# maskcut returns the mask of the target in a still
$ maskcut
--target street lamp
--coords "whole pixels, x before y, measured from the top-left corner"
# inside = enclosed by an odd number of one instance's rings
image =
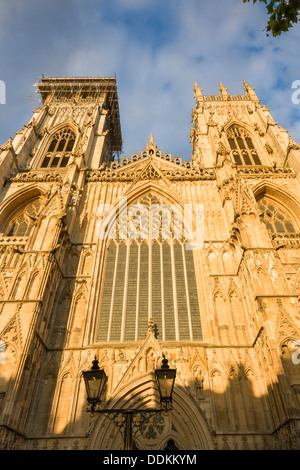
[[[93,365],[90,370],[83,372],[83,377],[84,377],[87,394],[87,401],[91,407],[91,411],[94,411],[97,404],[99,404],[101,400],[101,395],[105,384],[107,380],[107,378],[104,370],[99,368],[98,361],[96,357],[92,363]]]
[[[91,369],[83,372],[87,395],[87,399],[89,406],[87,411],[105,414],[120,430],[124,437],[124,450],[131,450],[133,445],[133,441],[132,437],[133,431],[143,425],[149,418],[158,413],[172,409],[172,396],[176,374],[176,369],[170,369],[167,359],[163,355],[163,364],[161,369],[155,369],[155,375],[160,395],[161,409],[100,409],[96,407],[101,403],[101,397],[104,386],[107,380],[107,377],[104,370],[99,368],[99,363],[96,356]]]
[[[161,369],[155,369],[155,374],[160,394],[160,402],[164,405],[166,410],[168,409],[172,409],[172,396],[174,384],[176,376],[176,369],[170,369],[168,364],[168,360],[164,357],[162,362],[163,364]]]

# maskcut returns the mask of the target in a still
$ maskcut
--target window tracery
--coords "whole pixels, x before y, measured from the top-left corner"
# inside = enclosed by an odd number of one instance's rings
[[[277,233],[282,234],[290,234],[296,232],[295,223],[290,215],[277,203],[271,199],[267,197],[263,197],[258,203],[260,211],[262,212],[265,223],[268,230],[272,235]]]
[[[69,128],[65,128],[60,130],[53,136],[48,148],[47,152],[43,160],[41,167],[44,168],[65,167],[68,165],[71,154],[74,147],[76,137],[73,131]]]
[[[16,213],[12,218],[9,223],[5,232],[5,236],[11,237],[12,236],[27,236],[29,235],[37,216],[40,209],[40,201],[36,201],[28,204],[21,210]]]
[[[248,131],[241,127],[233,126],[228,130],[227,135],[228,140],[232,153],[233,157],[235,161],[236,165],[261,165],[260,159],[253,144],[252,139]]]
[[[146,337],[148,330],[148,323],[151,318],[154,324],[154,334],[159,340],[170,341],[174,340],[187,341],[202,341],[202,330],[193,251],[186,249],[185,239],[179,237],[179,222],[175,213],[169,213],[169,218],[162,215],[168,213],[168,205],[150,194],[128,209],[128,216],[119,219],[115,230],[116,238],[110,242],[107,249],[106,264],[100,315],[100,320],[98,342],[139,341]],[[131,227],[137,228],[138,236],[130,236],[126,239],[118,237]],[[157,204],[162,211],[152,211],[152,204]],[[168,224],[163,225],[166,219]],[[133,206],[136,210],[132,211]]]

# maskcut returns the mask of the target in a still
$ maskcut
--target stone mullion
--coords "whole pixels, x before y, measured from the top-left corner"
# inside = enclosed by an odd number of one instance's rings
[[[174,245],[172,241],[171,241],[170,245],[171,259],[172,280],[173,290],[174,310],[175,331],[176,342],[180,340],[179,320],[178,315],[177,301],[176,280],[175,263],[174,254]]]
[[[190,304],[189,292],[188,285],[188,281],[186,265],[185,250],[185,245],[183,242],[182,247],[182,258],[184,274],[185,289],[186,293],[187,308],[189,327],[190,336],[190,340],[193,341],[193,332],[191,315]],[[195,195],[193,194],[192,189],[190,183],[182,185],[181,186],[180,191],[184,190],[185,198],[185,200],[190,201],[194,200]]]
[[[151,319],[152,321],[152,294],[153,296],[152,287],[152,242],[153,241],[149,240],[149,256],[148,275],[148,323]]]
[[[116,254],[115,259],[114,276],[113,281],[113,285],[111,299],[111,304],[109,317],[109,321],[107,337],[107,342],[111,341],[110,340],[111,328],[112,322],[113,310],[115,291],[116,284],[117,270],[118,263],[119,249],[119,244],[117,244]]]
[[[165,312],[164,307],[165,303],[164,296],[164,290],[163,285],[164,287],[163,270],[163,245],[164,244],[160,243],[160,259],[161,279],[161,296],[162,316],[162,328],[163,340],[164,342],[166,337],[165,318]]]
[[[125,276],[124,287],[123,306],[122,313],[121,337],[121,342],[125,342],[125,338],[126,314],[127,300],[128,280],[129,267],[130,255],[130,244],[126,244],[127,248],[126,253]]]
[[[140,271],[139,302],[139,339],[143,339],[147,333],[148,321],[149,316],[148,314],[149,298],[148,300],[149,294],[149,245],[146,240],[141,243],[140,266]]]
[[[183,261],[184,277],[187,305],[188,317],[190,336],[190,341],[193,341],[193,332],[191,315],[190,306],[189,292],[188,285],[188,280],[186,267],[185,252],[185,247],[186,246],[182,245],[182,255]]]
[[[139,305],[140,285],[140,267],[141,249],[141,245],[139,242],[138,247],[138,251],[137,270],[137,287],[136,306],[136,320],[135,337],[135,341],[138,341],[139,321]]]

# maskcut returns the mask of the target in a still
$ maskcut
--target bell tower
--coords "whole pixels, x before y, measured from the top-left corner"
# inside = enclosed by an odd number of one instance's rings
[[[38,110],[40,126],[39,133],[40,141],[34,149],[34,160],[31,167],[36,168],[40,165],[45,152],[49,151],[49,136],[53,137],[56,131],[69,125],[75,133],[72,159],[79,165],[86,166],[90,168],[98,168],[102,163],[113,161],[114,153],[121,151],[122,139],[119,118],[118,98],[115,78],[43,78],[36,85],[44,106]]]
[[[84,251],[82,273],[88,273],[91,254],[90,244],[82,244],[80,238],[74,238],[75,223],[85,186],[85,172],[110,164],[122,146],[116,78],[43,78],[35,85],[41,97],[41,105],[33,111],[32,119],[1,147],[0,176],[2,189],[0,222],[1,226],[0,325],[1,344],[5,346],[5,363],[1,367],[0,388],[1,438],[4,443],[11,435],[21,444],[23,432],[31,432],[38,412],[42,419],[36,423],[38,433],[52,432],[54,428],[60,430],[61,422],[47,423],[51,414],[52,384],[53,372],[47,372],[47,361],[59,367],[63,345],[78,346],[81,328],[75,313],[80,309],[85,313],[86,303],[87,276],[82,276],[79,283],[73,282],[80,256]],[[69,303],[76,288],[79,287],[74,316],[69,320]],[[39,410],[31,399],[35,393],[46,394],[44,403]],[[52,307],[57,294],[61,305]],[[38,391],[33,384],[40,380]],[[49,388],[43,386],[44,381],[48,382]],[[58,306],[57,315],[52,311]]]
[[[192,157],[190,161],[161,150],[151,134],[148,143],[129,157],[114,159],[122,147],[116,78],[42,78],[36,86],[42,103],[33,113],[32,120],[0,147],[0,449],[122,449],[122,436],[112,421],[86,412],[87,397],[83,376],[96,358],[107,379],[99,405],[111,410],[157,408],[159,395],[154,373],[164,356],[172,369],[176,369],[172,411],[147,422],[133,437],[135,447],[142,450],[267,449],[299,449],[300,385],[299,358],[300,318],[300,222],[299,147],[282,127],[275,122],[250,85],[243,81],[244,94],[232,96],[221,82],[218,95],[206,96],[195,82],[191,132]]]

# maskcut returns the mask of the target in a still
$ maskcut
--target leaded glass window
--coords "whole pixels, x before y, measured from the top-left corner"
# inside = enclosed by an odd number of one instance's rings
[[[233,126],[228,130],[227,135],[228,140],[232,153],[233,157],[235,161],[236,165],[261,165],[260,159],[253,144],[251,137],[247,130],[241,127]]]
[[[35,203],[31,203],[24,207],[24,210],[20,211],[11,219],[5,232],[5,236],[28,236],[39,211],[40,207],[40,202],[38,201],[33,202]]]
[[[135,215],[129,206],[127,220],[130,229],[134,226],[139,228],[141,236],[119,240],[119,235],[124,233],[126,222],[125,218],[119,220],[116,229],[116,238],[108,243],[106,258],[105,274],[103,282],[98,342],[118,342],[139,341],[145,339],[148,332],[149,319],[153,320],[154,328],[154,333],[158,340],[165,341],[202,341],[202,331],[198,293],[193,250],[187,250],[184,238],[180,239],[178,233],[177,215],[175,214],[169,218],[170,230],[162,223],[163,211],[167,211],[167,206],[150,195],[139,201]],[[151,212],[150,205],[157,203],[163,208],[160,214]],[[147,230],[151,237],[146,236]],[[167,233],[168,237],[162,236]]]
[[[271,199],[267,197],[263,197],[258,203],[260,211],[262,212],[265,223],[267,228],[271,234],[290,234],[296,232],[295,223],[291,215],[277,203]]]
[[[67,167],[75,142],[75,134],[71,129],[67,128],[61,130],[54,135],[49,145],[48,150],[45,156],[41,166],[42,168],[61,167]]]

